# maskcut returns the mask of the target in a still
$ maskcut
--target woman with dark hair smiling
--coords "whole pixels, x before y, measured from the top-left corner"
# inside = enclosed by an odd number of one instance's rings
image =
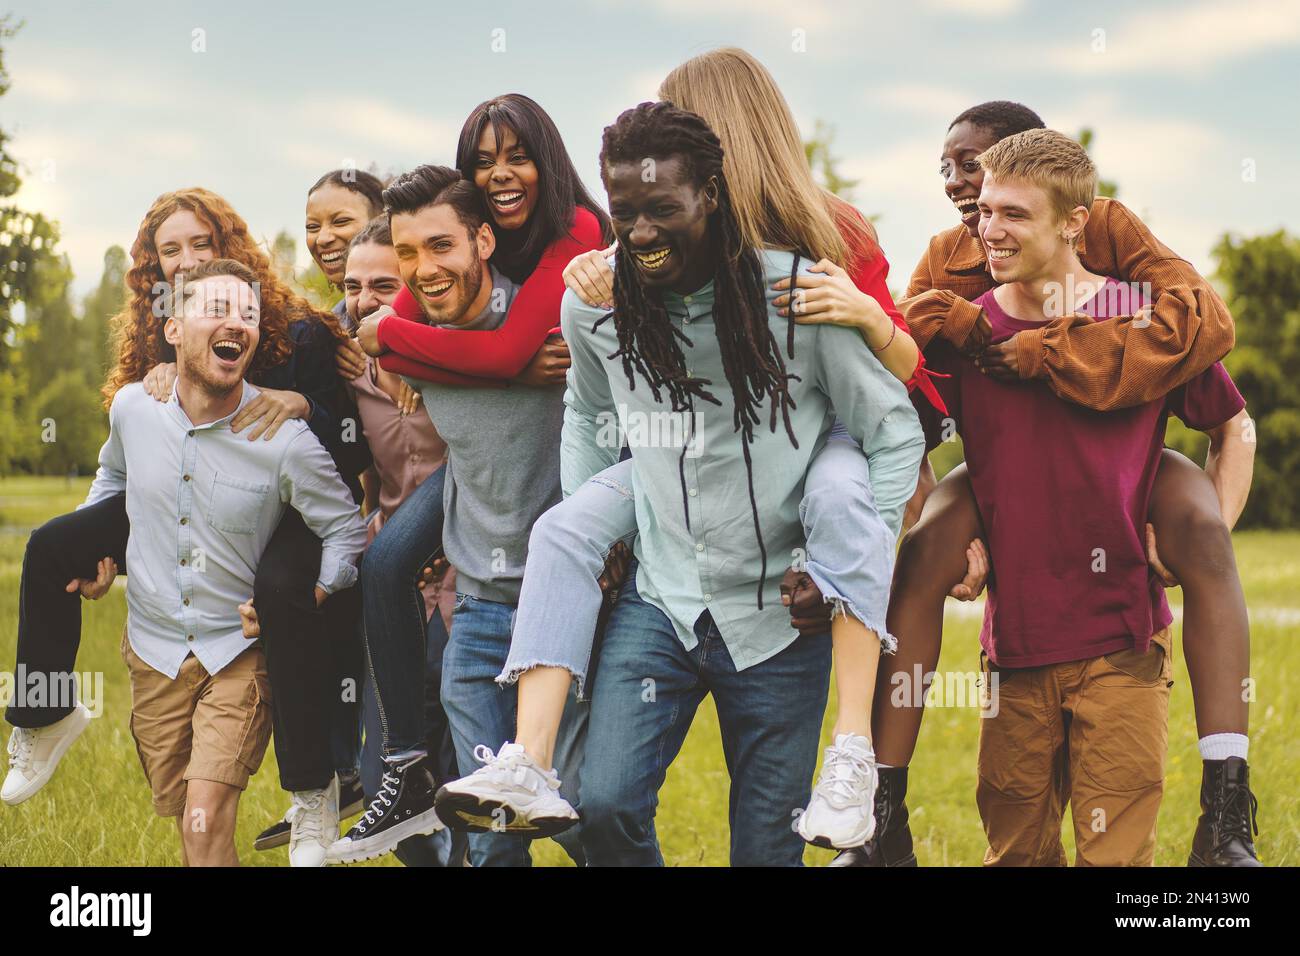
[[[547,339],[559,321],[559,306],[565,290],[562,270],[575,255],[603,246],[610,236],[608,218],[583,187],[553,122],[536,102],[517,93],[482,102],[468,117],[460,137],[456,166],[475,187],[496,242],[490,266],[520,285],[503,323],[491,330],[461,330],[427,324],[454,286],[439,275],[408,277],[392,308],[380,307],[357,333],[365,351],[379,355],[379,368],[415,379],[462,386],[494,386],[509,381],[532,386],[561,385],[569,364],[567,346]],[[384,720],[384,754],[389,767],[383,787],[360,822],[331,850],[331,858],[348,863],[390,852],[405,835],[438,825],[431,798],[416,800],[402,783],[422,773],[425,753],[421,736],[426,629],[420,577],[441,551],[444,508],[445,467],[428,476],[389,518],[370,546],[361,572],[366,641],[372,649],[379,643],[406,662],[390,681],[375,673],[376,694]]]
[[[608,217],[583,186],[553,121],[537,102],[521,94],[511,93],[480,103],[465,121],[459,140],[455,166],[480,189],[498,242],[491,264],[522,287],[510,310],[510,321],[494,332],[477,332],[437,328],[425,324],[421,306],[422,290],[404,288],[392,307],[399,318],[385,318],[379,325],[379,343],[394,354],[382,358],[381,367],[417,378],[442,380],[435,369],[498,380],[520,377],[535,356],[548,378],[520,379],[526,385],[560,380],[568,366],[567,348],[561,343],[544,344],[557,319],[564,290],[563,269],[575,255],[603,246],[611,235]]]
[[[308,252],[332,285],[342,288],[345,258],[349,243],[383,207],[382,194],[383,184],[376,176],[364,171],[344,167],[322,175],[308,190],[306,212],[306,243]]]

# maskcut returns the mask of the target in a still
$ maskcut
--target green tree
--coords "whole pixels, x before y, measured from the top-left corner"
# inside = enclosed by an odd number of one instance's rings
[[[1216,275],[1236,324],[1236,345],[1223,361],[1246,400],[1257,440],[1253,488],[1241,520],[1242,526],[1300,527],[1300,238],[1281,230],[1270,234],[1246,238],[1224,235],[1213,251],[1217,264]],[[1202,462],[1207,444],[1205,437],[1171,425],[1169,443]]]
[[[1097,190],[1100,196],[1111,198],[1118,198],[1119,185],[1114,181],[1099,178]],[[1083,146],[1085,150],[1090,152],[1094,137],[1094,133],[1091,128],[1085,127],[1080,132],[1077,138],[1079,143]]]
[[[98,286],[83,300],[81,337],[85,347],[81,362],[91,382],[102,382],[106,376],[113,357],[110,353],[111,321],[121,310],[125,302],[125,275],[129,266],[127,254],[121,246],[113,245],[105,252],[103,270]]]
[[[831,152],[835,134],[835,128],[819,119],[815,123],[813,136],[804,143],[805,152],[809,165],[818,181],[822,186],[846,201],[852,202],[853,192],[859,181],[845,178],[839,174],[838,167],[839,159]]]
[[[296,271],[296,241],[290,233],[282,229],[276,236],[271,246],[271,254],[277,272],[286,283],[303,293],[313,305],[323,309],[330,309],[341,296],[314,262],[299,275]]]
[[[87,381],[84,369],[68,368],[59,372],[30,402],[23,417],[24,428],[32,434],[24,436],[35,450],[34,471],[44,474],[92,473],[96,466],[97,456],[107,431],[107,420],[100,404],[100,396],[97,385]]]
[[[25,211],[14,205],[0,205],[0,370],[6,366],[8,351],[11,345],[10,332],[14,321],[13,308],[29,296],[39,262],[53,257],[58,237],[58,226],[39,214]],[[10,137],[0,128],[0,200],[13,196],[22,185],[17,162],[9,152]],[[7,15],[0,17],[0,98],[8,91],[10,84],[3,57],[3,42],[13,37],[21,26]]]

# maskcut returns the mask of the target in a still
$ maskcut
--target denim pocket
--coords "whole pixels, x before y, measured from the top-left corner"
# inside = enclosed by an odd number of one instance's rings
[[[245,480],[215,472],[213,482],[209,510],[209,521],[214,528],[224,532],[238,534],[253,534],[256,530],[263,506],[271,488],[271,484]]]
[[[460,611],[474,599],[472,595],[462,592],[457,591],[455,594],[455,602],[453,608],[453,613]]]

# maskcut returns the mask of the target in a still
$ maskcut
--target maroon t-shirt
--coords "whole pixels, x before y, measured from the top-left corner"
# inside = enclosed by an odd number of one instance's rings
[[[1195,430],[1210,430],[1235,416],[1246,404],[1225,370],[1218,363],[1160,400],[1117,411],[1099,412],[1059,399],[1041,379],[1003,384],[988,377],[940,339],[926,351],[930,369],[952,375],[935,382],[954,420],[948,424],[925,400],[915,401],[931,449],[955,427],[964,442],[966,463],[985,529],[994,576],[986,606],[980,642],[997,665],[1027,667],[1087,659],[1131,647],[1146,651],[1152,634],[1172,622],[1163,587],[1149,567],[1145,552],[1145,527],[1150,496],[1170,411]],[[1118,315],[1132,315],[1142,303],[1133,287],[1111,280],[1079,311],[1099,321]],[[993,343],[1042,324],[1007,316],[990,291],[976,300],[990,318]]]

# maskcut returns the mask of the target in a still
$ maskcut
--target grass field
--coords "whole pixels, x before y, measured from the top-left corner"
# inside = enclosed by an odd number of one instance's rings
[[[79,670],[104,673],[104,712],[66,757],[53,781],[39,794],[17,808],[0,807],[0,866],[47,865],[173,865],[178,859],[174,826],[154,816],[127,724],[130,695],[126,671],[118,652],[125,614],[123,580],[104,601],[85,605]],[[1234,537],[1252,616],[1253,670],[1259,687],[1251,727],[1252,785],[1261,801],[1259,849],[1269,865],[1300,864],[1300,747],[1290,735],[1300,717],[1300,533],[1245,532]],[[979,865],[985,845],[973,797],[978,711],[968,708],[934,708],[927,713],[910,777],[909,803],[920,864],[930,866]],[[713,707],[706,700],[663,790],[657,824],[667,863],[680,866],[727,865],[727,779]],[[22,552],[30,529],[48,517],[69,510],[82,500],[89,480],[0,479],[0,670],[13,668]],[[1196,816],[1200,769],[1190,696],[1181,654],[1176,654],[1167,785],[1160,821],[1159,865],[1185,864]],[[286,798],[279,788],[271,750],[241,803],[238,843],[244,864],[287,866],[287,851],[252,852],[254,833],[285,811]],[[976,670],[978,616],[951,607],[940,671]],[[543,865],[569,865],[560,847],[546,840],[534,850],[534,861]],[[823,865],[832,854],[809,847],[804,860],[810,865]]]

